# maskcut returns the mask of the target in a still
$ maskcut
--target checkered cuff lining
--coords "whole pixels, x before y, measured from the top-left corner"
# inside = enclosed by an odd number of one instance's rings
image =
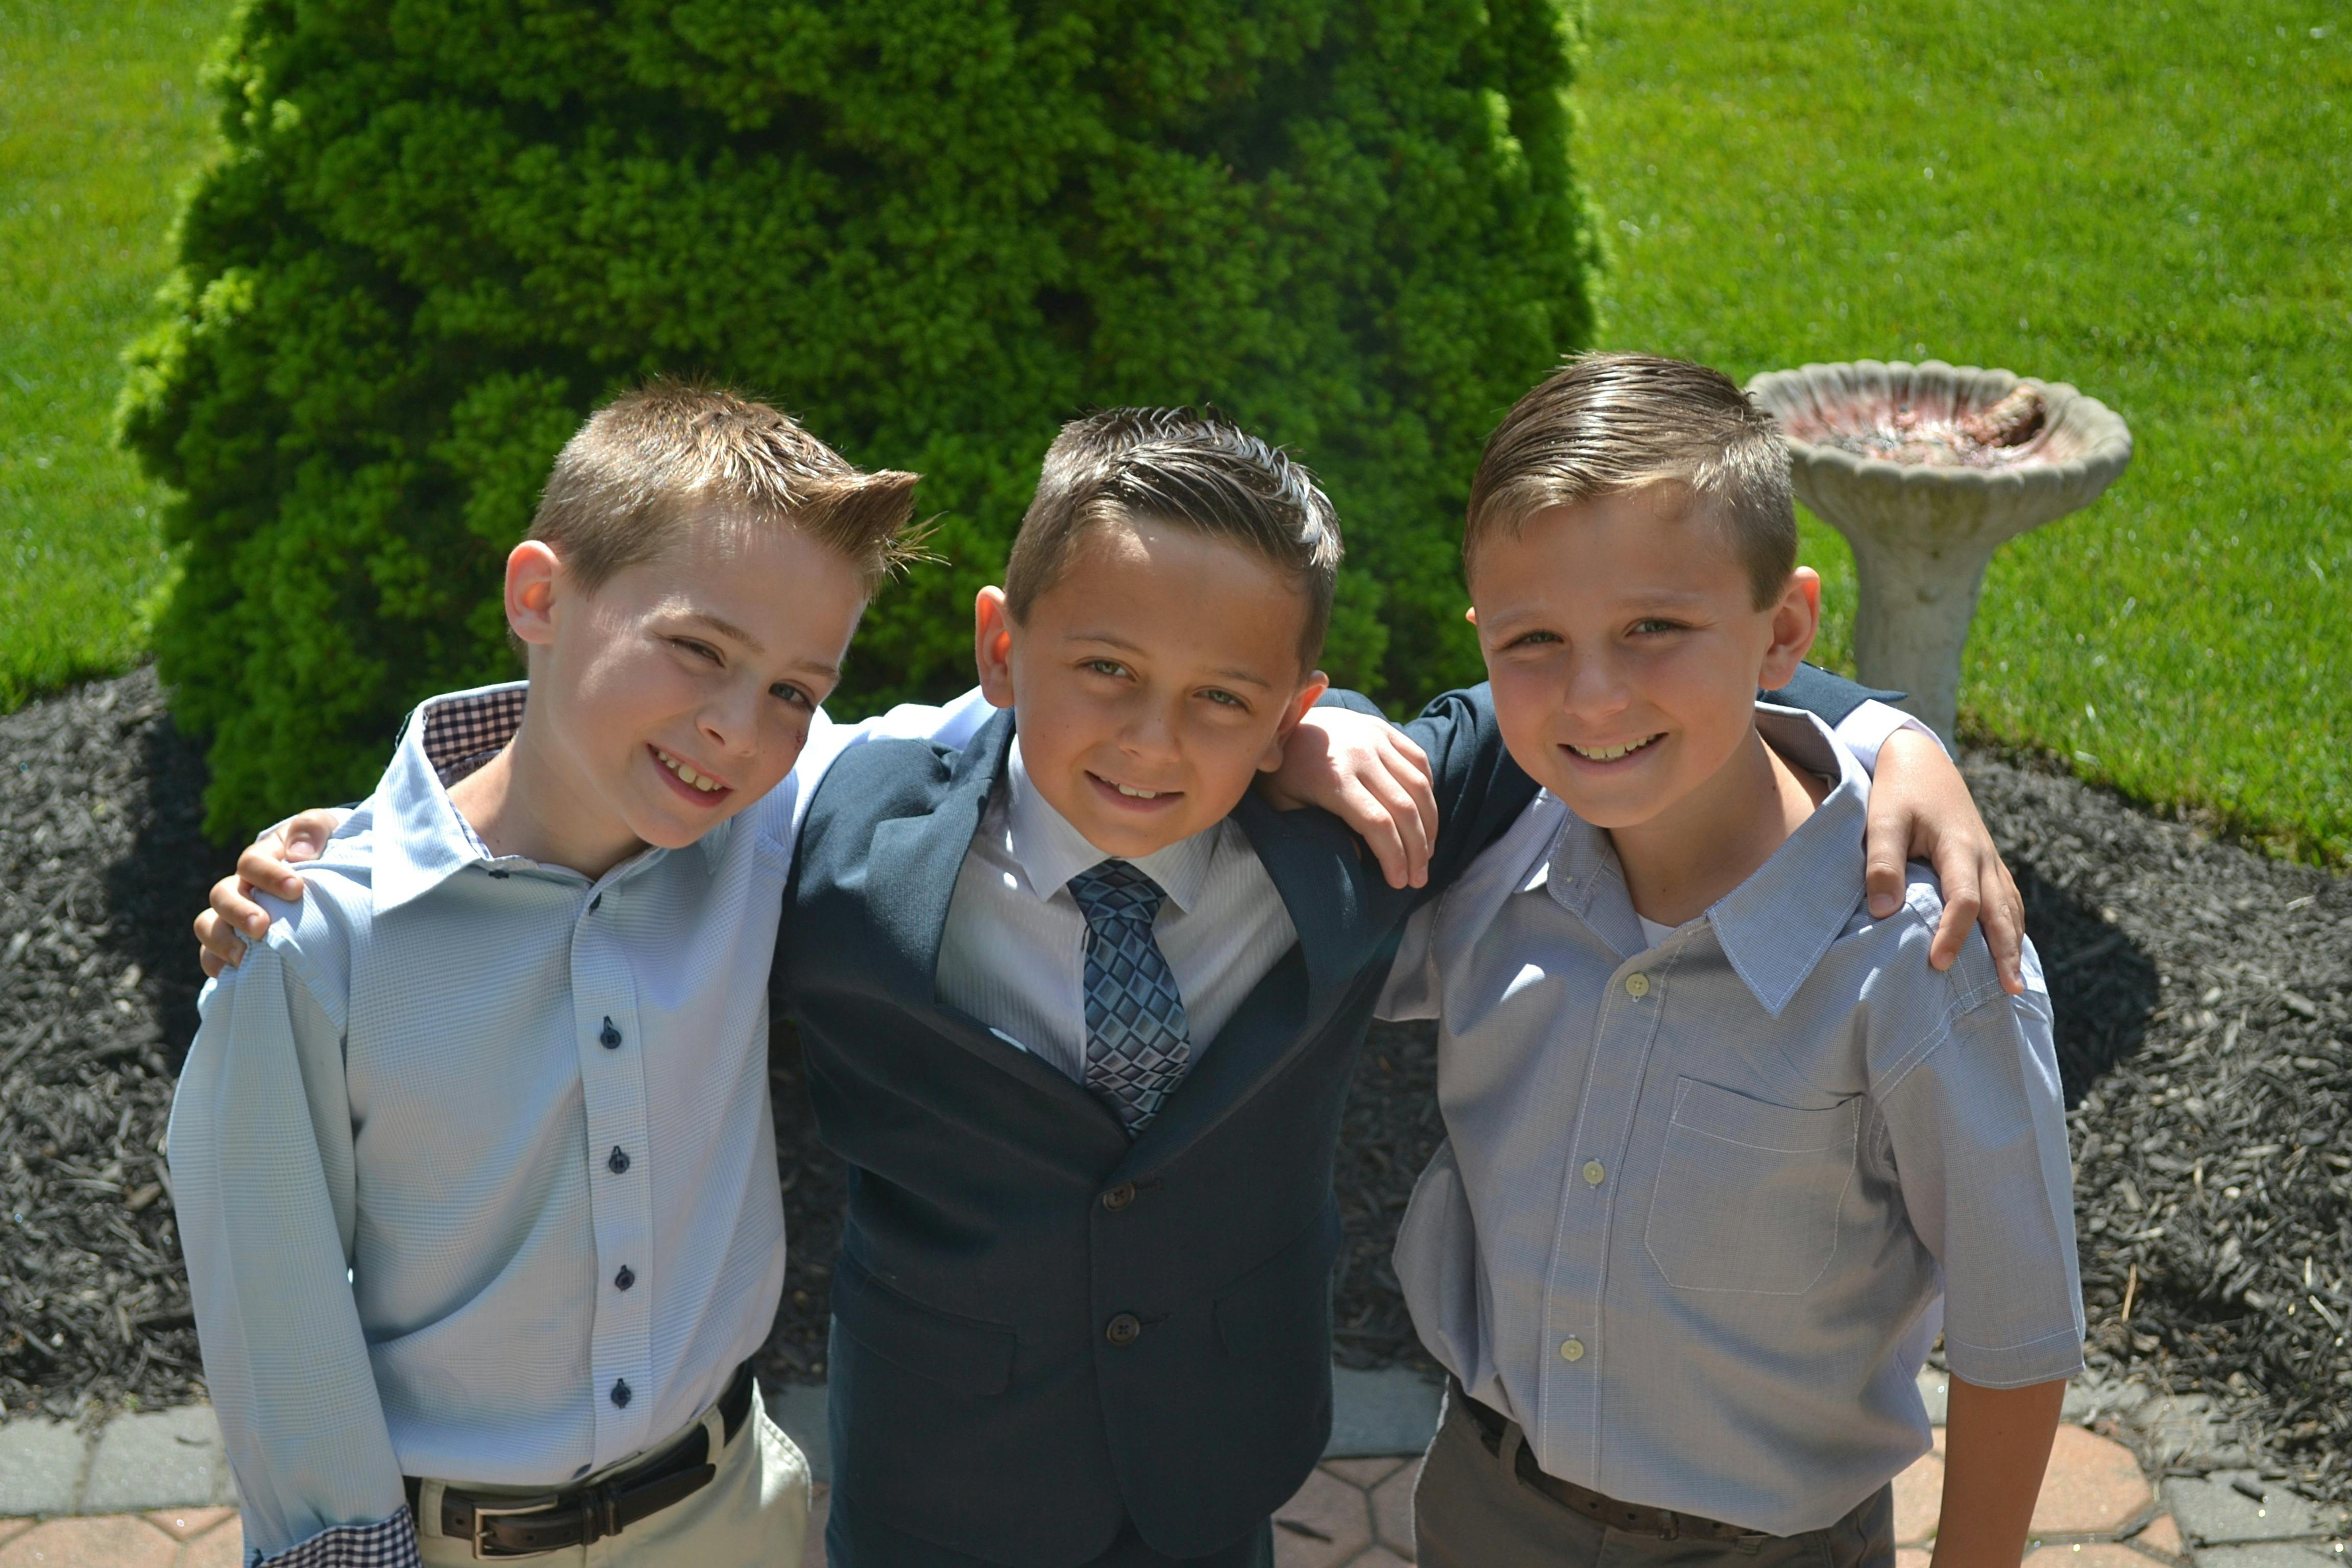
[[[425,755],[447,787],[477,769],[510,740],[521,722],[528,695],[528,686],[514,686],[461,698],[438,700],[427,705],[423,713]]]
[[[248,1555],[249,1568],[423,1568],[420,1550],[408,1510],[404,1508],[392,1516],[371,1524],[335,1526],[310,1538],[277,1556],[264,1559],[257,1550]]]

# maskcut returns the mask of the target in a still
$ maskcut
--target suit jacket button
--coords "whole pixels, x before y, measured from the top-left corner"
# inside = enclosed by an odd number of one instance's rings
[[[1114,1213],[1122,1211],[1131,1205],[1137,1194],[1137,1189],[1132,1183],[1122,1183],[1104,1193],[1100,1198],[1104,1208]]]
[[[1112,1346],[1123,1348],[1133,1344],[1139,1336],[1142,1324],[1133,1313],[1120,1313],[1110,1319],[1106,1329],[1106,1338]]]

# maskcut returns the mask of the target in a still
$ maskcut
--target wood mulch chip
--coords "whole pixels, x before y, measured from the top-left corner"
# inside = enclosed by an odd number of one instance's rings
[[[1968,760],[1971,785],[2017,870],[2060,1020],[2060,1059],[2074,1111],[2081,1251],[2092,1360],[2103,1370],[2209,1394],[2309,1490],[2352,1497],[2352,887],[2344,878],[2252,855],[2025,759],[1978,751]],[[0,717],[0,1396],[10,1411],[181,1403],[203,1389],[160,1153],[173,1074],[193,1032],[197,983],[187,923],[231,858],[199,837],[201,762],[163,715],[152,672],[143,670]],[[1336,1177],[1348,1233],[1335,1289],[1339,1355],[1348,1365],[1428,1365],[1400,1300],[1388,1254],[1413,1181],[1439,1138],[1431,1029],[1376,1027],[1348,1107]],[[784,1298],[761,1367],[772,1379],[821,1380],[845,1174],[815,1140],[795,1041],[780,1028],[771,1072],[792,1248]]]

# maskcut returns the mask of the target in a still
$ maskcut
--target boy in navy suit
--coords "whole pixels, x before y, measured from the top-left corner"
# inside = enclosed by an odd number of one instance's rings
[[[1329,1166],[1350,1066],[1416,888],[1390,886],[1341,824],[1319,812],[1279,812],[1250,794],[1325,689],[1315,669],[1340,550],[1329,504],[1302,468],[1217,416],[1126,409],[1075,423],[1054,446],[1001,589],[980,595],[974,647],[987,699],[1006,710],[960,752],[927,743],[873,742],[836,763],[809,807],[774,963],[778,1004],[798,1016],[821,1131],[853,1168],[830,1360],[835,1492],[827,1548],[835,1565],[1265,1563],[1270,1518],[1320,1456],[1329,1423],[1329,1270],[1339,1235]],[[1424,880],[1440,885],[1517,813],[1534,788],[1507,759],[1483,692],[1443,697],[1409,730],[1425,750],[1442,823]],[[1860,696],[1849,686],[1822,705],[1843,718]],[[1981,830],[1950,840],[1973,863]],[[1973,819],[1945,795],[1946,822]]]

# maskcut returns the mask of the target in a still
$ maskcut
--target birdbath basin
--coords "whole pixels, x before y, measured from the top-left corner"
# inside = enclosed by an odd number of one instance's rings
[[[1793,486],[1800,500],[1848,539],[1855,557],[1859,593],[1853,640],[1857,674],[1865,684],[1907,691],[1903,706],[1953,742],[1961,656],[1990,558],[2005,541],[2089,505],[2129,463],[2133,439],[2120,416],[2072,386],[1970,366],[1860,361],[1763,374],[1751,380],[1748,391],[1780,421],[1791,445]]]

